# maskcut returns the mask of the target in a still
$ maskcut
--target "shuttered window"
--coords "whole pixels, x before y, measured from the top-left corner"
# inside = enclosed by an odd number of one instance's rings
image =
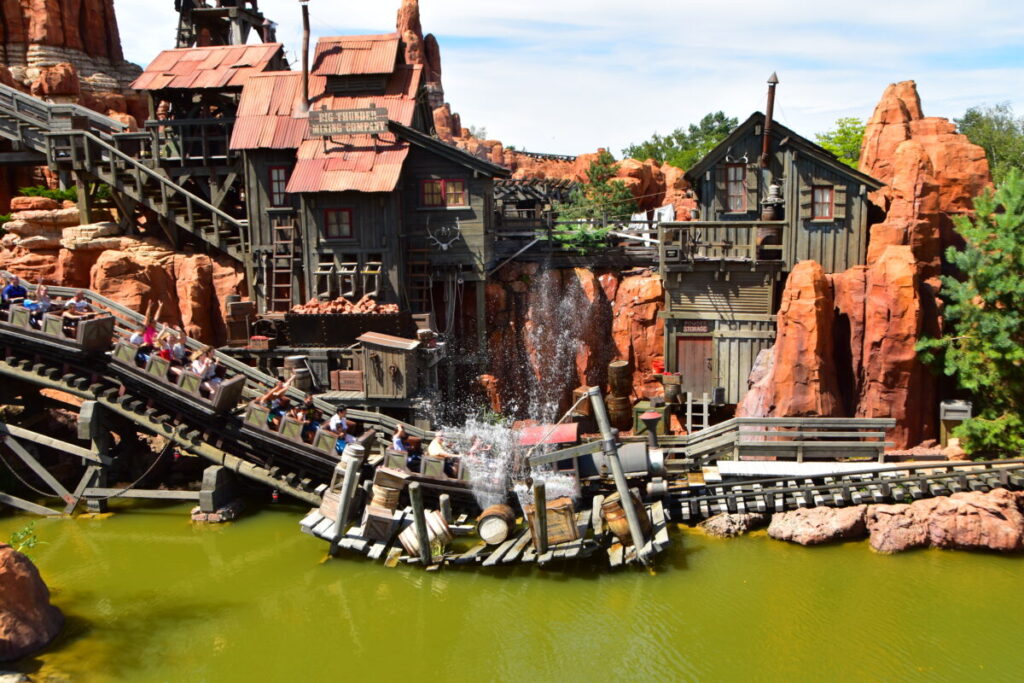
[[[465,180],[443,179],[441,180],[427,180],[422,182],[422,206],[427,207],[467,207],[468,203]]]
[[[747,209],[746,164],[727,164],[726,169],[727,193],[727,212],[745,212]]]
[[[272,207],[280,207],[288,205],[288,198],[285,191],[288,179],[288,167],[270,167],[269,172],[270,202]]]
[[[815,186],[813,189],[813,220],[831,220],[835,218],[834,209],[834,190],[832,186]]]
[[[325,213],[324,229],[326,239],[351,239],[353,236],[353,223],[352,219],[353,215],[351,209],[327,209]]]

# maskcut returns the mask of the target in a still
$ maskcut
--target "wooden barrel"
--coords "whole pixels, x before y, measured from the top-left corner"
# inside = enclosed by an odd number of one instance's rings
[[[312,391],[312,378],[309,370],[305,368],[296,368],[291,371],[294,378],[292,386],[300,391],[307,392]]]
[[[372,505],[394,511],[397,507],[399,501],[400,491],[391,487],[376,485],[372,485]]]
[[[628,361],[615,361],[609,364],[608,371],[609,383],[612,395],[623,397],[629,397],[632,393],[632,372]]]
[[[682,394],[681,385],[677,383],[672,384],[666,383],[664,386],[664,398],[667,403],[680,403]]]
[[[581,401],[580,399],[587,395],[590,387],[584,386],[573,389],[572,401],[575,403],[579,402],[574,411],[577,416],[586,416],[588,417],[592,415],[592,404],[589,399]]]
[[[289,370],[293,370],[299,368],[306,368],[306,356],[300,355],[295,355],[293,356],[285,356],[283,363],[283,367]]]
[[[448,526],[440,512],[432,510],[425,513],[425,519],[427,526],[428,543],[439,542],[443,547],[450,543],[453,536]],[[410,556],[419,557],[419,544],[415,524],[411,524],[399,536],[399,540],[406,551]]]
[[[622,430],[629,430],[632,426],[632,408],[631,401],[628,397],[608,396],[605,400],[610,421],[613,427]]]
[[[509,505],[499,504],[485,509],[477,519],[477,534],[486,544],[497,546],[509,539],[516,526],[516,518],[513,510]]]
[[[619,493],[615,492],[608,496],[602,504],[601,514],[613,534],[626,546],[633,544],[627,517],[621,503]],[[639,499],[631,493],[631,498],[639,519],[641,530],[645,538],[649,538],[651,530],[651,522]]]

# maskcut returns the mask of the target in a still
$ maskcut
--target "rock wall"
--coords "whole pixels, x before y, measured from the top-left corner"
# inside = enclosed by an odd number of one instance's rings
[[[6,545],[0,544],[0,662],[13,661],[23,658],[41,649],[53,640],[63,627],[64,617],[58,608],[50,604],[50,593],[33,563],[23,554]]]
[[[511,263],[496,273],[486,287],[489,368],[481,383],[494,411],[555,417],[554,412],[568,408],[572,390],[578,386],[607,385],[607,365],[614,360],[628,360],[633,368],[635,394],[639,398],[661,392],[661,386],[653,377],[652,362],[663,359],[663,321],[657,316],[664,306],[664,292],[660,277],[648,271],[627,274],[586,269],[542,270],[536,263]]]
[[[887,436],[899,450],[936,436],[938,391],[935,376],[919,360],[914,347],[922,336],[940,332],[940,311],[936,296],[941,286],[944,247],[958,243],[952,228],[954,216],[970,212],[972,199],[991,183],[984,151],[956,132],[948,120],[924,117],[913,81],[889,85],[867,126],[860,162],[861,170],[888,184],[871,197],[885,219],[871,226],[867,265],[828,275],[815,265],[799,264],[787,280],[771,370],[750,378],[750,389],[737,414],[753,416],[837,415],[864,417],[893,417],[898,424]]]
[[[208,343],[222,344],[226,338],[224,301],[227,295],[243,293],[244,275],[228,258],[178,253],[154,237],[138,238],[122,236],[119,227],[111,222],[79,227],[77,208],[56,208],[51,200],[21,197],[12,207],[44,207],[16,211],[7,226],[8,232],[0,242],[0,267],[21,276],[30,282],[87,288],[140,312],[161,308],[161,321],[183,326],[189,335]]]

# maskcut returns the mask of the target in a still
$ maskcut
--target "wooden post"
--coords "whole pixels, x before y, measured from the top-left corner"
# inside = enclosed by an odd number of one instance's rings
[[[638,512],[634,507],[630,491],[619,459],[614,436],[611,425],[599,387],[591,387],[588,391],[592,404],[594,415],[602,436],[604,455],[612,471],[617,491],[620,496],[620,501],[627,518],[631,536],[636,549],[638,558],[645,564],[649,564],[649,559],[643,551],[645,545],[645,541],[639,521]]]
[[[439,496],[439,504],[441,512],[447,524],[452,524],[454,519],[452,513],[450,495],[446,493]]]
[[[533,484],[534,508],[535,529],[537,536],[535,540],[536,551],[538,555],[542,555],[546,553],[548,549],[548,540],[546,496],[546,486],[544,481],[537,481],[535,480]]]
[[[336,552],[342,538],[344,534],[351,508],[351,503],[358,481],[360,468],[365,457],[365,451],[363,447],[357,444],[346,445],[342,458],[345,468],[345,473],[338,508],[334,537],[330,546],[329,554],[333,556]]]
[[[77,207],[79,211],[79,219],[82,225],[87,225],[93,223],[93,214],[92,199],[89,193],[87,183],[76,173],[74,177],[77,193]]]
[[[430,545],[422,496],[422,491],[419,482],[414,482],[409,485],[408,490],[413,510],[414,522],[418,543],[419,553],[421,564],[425,567],[430,566],[432,562],[432,551]]]

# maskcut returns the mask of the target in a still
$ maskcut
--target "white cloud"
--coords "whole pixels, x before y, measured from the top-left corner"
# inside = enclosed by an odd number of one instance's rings
[[[624,3],[619,0],[517,0],[513,2],[481,2],[477,0],[421,0],[424,30],[439,36],[447,97],[466,123],[481,126],[507,143],[541,151],[577,153],[605,145],[617,153],[624,145],[696,120],[709,111],[721,109],[740,119],[763,106],[767,76],[776,69],[781,79],[777,112],[781,121],[807,136],[826,128],[840,115],[869,116],[885,86],[894,80],[917,79],[926,114],[953,117],[972,104],[1010,101],[1024,114],[1024,4],[996,0],[862,0],[858,3],[798,0],[686,2],[664,0]],[[171,1],[118,0],[117,6],[127,57],[142,64],[173,42],[176,21]],[[363,3],[310,0],[315,35],[392,31],[399,0],[377,0]],[[294,57],[299,46],[299,6],[295,0],[261,0],[262,11],[281,25],[280,36]]]

